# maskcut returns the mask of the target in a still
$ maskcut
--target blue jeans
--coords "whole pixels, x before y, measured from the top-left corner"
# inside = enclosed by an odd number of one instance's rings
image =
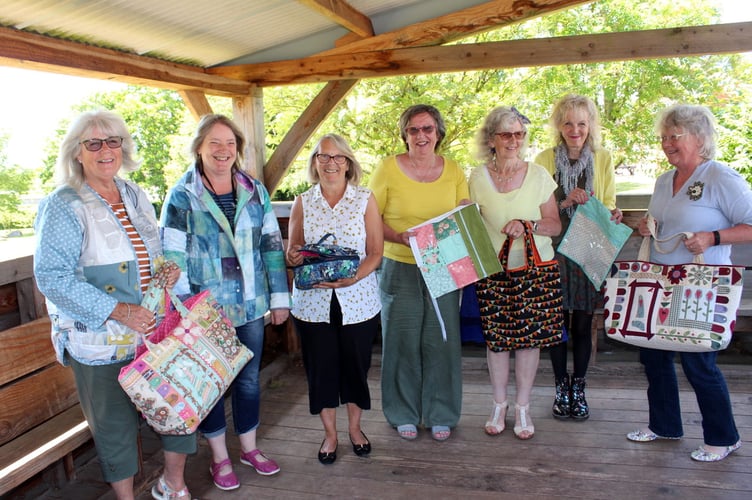
[[[262,317],[240,326],[236,326],[236,332],[240,341],[253,352],[254,356],[251,360],[240,372],[229,389],[232,393],[232,412],[235,431],[238,434],[244,434],[256,429],[259,425],[260,401],[259,373],[264,343],[264,318]],[[223,396],[199,426],[199,430],[205,437],[210,438],[226,433],[226,425],[224,402],[225,398]]]
[[[723,375],[716,364],[717,352],[709,352],[697,353],[681,352],[680,357],[684,373],[694,390],[701,413],[704,443],[711,446],[729,446],[734,444],[740,439],[734,420],[728,389]],[[663,437],[682,437],[683,431],[678,386],[674,364],[674,352],[641,348],[640,353],[640,361],[644,366],[648,381],[649,427],[652,432]]]

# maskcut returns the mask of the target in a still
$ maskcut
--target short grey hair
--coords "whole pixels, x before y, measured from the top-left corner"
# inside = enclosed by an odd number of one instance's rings
[[[312,151],[308,159],[307,171],[309,183],[316,184],[321,181],[315,166],[316,155],[320,153],[320,148],[323,141],[328,140],[332,141],[336,147],[348,160],[349,168],[345,175],[346,179],[350,185],[359,185],[363,173],[361,165],[356,159],[353,151],[345,139],[339,135],[332,132],[321,137]]]
[[[678,128],[702,140],[702,144],[699,151],[700,156],[707,160],[715,157],[716,149],[716,137],[715,118],[709,109],[705,106],[684,104],[675,104],[662,111],[658,116],[655,129],[658,135],[665,135],[668,130],[672,127]]]
[[[491,111],[485,119],[482,127],[477,134],[477,145],[480,158],[487,161],[494,157],[495,153],[495,149],[488,144],[493,141],[495,133],[499,127],[506,128],[516,122],[520,124],[525,132],[528,131],[525,117],[518,112],[514,107],[504,106],[499,106]],[[519,153],[519,158],[523,159],[528,145],[529,136],[527,134]]]
[[[55,170],[58,185],[68,185],[78,190],[84,183],[84,176],[83,167],[77,158],[80,154],[83,147],[81,141],[91,138],[87,135],[95,128],[97,128],[106,136],[118,136],[124,138],[121,146],[122,152],[122,159],[121,170],[128,172],[136,170],[140,162],[135,159],[135,144],[122,117],[116,113],[108,110],[96,110],[83,113],[73,121],[61,144]]]

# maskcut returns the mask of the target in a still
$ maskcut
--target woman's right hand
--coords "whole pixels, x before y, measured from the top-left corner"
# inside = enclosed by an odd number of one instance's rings
[[[300,252],[302,245],[289,245],[285,255],[288,266],[297,266],[303,263],[303,257]]]
[[[647,217],[643,217],[645,218],[640,219],[637,229],[640,235],[644,237],[650,237],[651,233],[648,227],[647,221]]]
[[[573,189],[562,203],[562,208],[568,208],[572,206],[585,204],[589,199],[589,194],[584,189],[580,188]]]

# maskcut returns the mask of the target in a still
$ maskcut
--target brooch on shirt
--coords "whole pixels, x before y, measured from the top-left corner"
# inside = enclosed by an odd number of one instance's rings
[[[700,181],[697,181],[690,186],[689,186],[687,190],[687,194],[692,201],[696,201],[701,199],[702,197],[704,187],[704,183]]]

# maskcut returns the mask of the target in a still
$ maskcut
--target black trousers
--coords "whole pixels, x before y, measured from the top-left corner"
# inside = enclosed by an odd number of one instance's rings
[[[367,377],[370,368],[373,343],[379,331],[378,313],[372,318],[360,323],[343,325],[341,308],[335,293],[332,293],[329,323],[312,323],[293,318],[296,329],[301,340],[302,356],[307,376],[309,392],[309,407],[311,414],[319,414],[324,408],[336,408],[341,404],[352,403],[364,410],[369,410],[371,406]]]

